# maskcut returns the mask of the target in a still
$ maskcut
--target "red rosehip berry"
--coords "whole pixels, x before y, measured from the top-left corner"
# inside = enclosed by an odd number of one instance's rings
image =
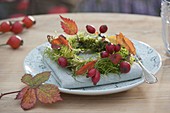
[[[105,33],[108,29],[109,28],[105,25],[101,25],[99,29],[100,33]]]
[[[115,45],[115,50],[114,48],[115,52],[116,52],[120,51],[121,47],[121,46],[122,45],[119,44]]]
[[[54,49],[60,50],[62,48],[60,46],[55,44],[51,44],[51,48]]]
[[[97,69],[93,68],[89,70],[86,77],[89,78],[87,77],[91,77],[95,76],[96,72],[96,70]]]
[[[109,56],[109,53],[105,51],[101,52],[100,56],[101,54],[101,58],[105,58]]]
[[[111,55],[114,51],[115,47],[113,44],[110,43],[105,45],[107,46],[104,48],[106,48],[106,52],[110,53]]]
[[[22,38],[16,35],[13,36],[11,36],[8,40],[6,44],[9,45],[14,49],[16,49],[23,45],[23,40],[21,39]]]
[[[128,73],[130,71],[131,67],[129,62],[124,61],[120,63],[120,72],[123,73]]]
[[[61,67],[65,68],[68,64],[67,59],[64,57],[59,57],[58,59],[58,63]]]
[[[99,81],[100,79],[100,73],[96,68],[96,73],[95,74],[92,78],[92,81],[95,86]]]
[[[36,22],[34,18],[31,16],[25,16],[23,20],[22,21],[25,27],[28,28],[32,27]]]
[[[9,32],[11,29],[11,22],[9,21],[4,21],[6,22],[2,22],[0,26],[1,28],[1,32],[6,33],[4,32]]]
[[[94,31],[96,31],[94,26],[90,25],[86,25],[86,29],[88,32],[92,34],[96,32]]]
[[[21,22],[17,21],[12,25],[12,27],[11,31],[16,34],[18,34],[22,32],[23,30],[23,26]]]

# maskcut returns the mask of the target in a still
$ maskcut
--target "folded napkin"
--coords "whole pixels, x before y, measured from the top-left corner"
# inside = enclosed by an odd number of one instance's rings
[[[74,77],[72,76],[72,72],[70,70],[60,67],[57,63],[53,61],[49,58],[43,54],[43,52],[45,48],[43,47],[39,49],[43,56],[43,61],[46,66],[53,72],[56,80],[59,84],[61,87],[66,88],[75,88],[90,87],[94,86],[91,80],[91,78],[86,78],[86,76],[81,76],[81,75]],[[107,75],[101,75],[100,81],[96,84],[98,85],[102,85],[114,83],[126,81],[136,79],[142,77],[143,72],[142,71],[141,67],[136,63],[134,62],[129,73],[125,74],[119,74],[121,75],[111,73],[106,76]]]

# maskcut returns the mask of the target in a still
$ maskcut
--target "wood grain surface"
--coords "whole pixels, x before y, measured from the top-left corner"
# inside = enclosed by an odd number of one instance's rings
[[[102,24],[108,25],[108,34],[115,34],[120,32],[124,33],[128,37],[142,41],[148,44],[159,52],[162,58],[163,65],[160,71],[156,75],[158,78],[158,83],[150,85],[145,83],[139,86],[127,91],[119,93],[106,95],[96,96],[84,96],[67,94],[61,93],[61,97],[62,97],[64,101],[49,105],[39,103],[32,109],[26,112],[33,113],[169,113],[170,111],[170,58],[166,57],[162,40],[161,31],[161,18],[159,17],[136,15],[125,14],[103,13],[75,13],[71,14],[63,14],[64,17],[72,18],[78,25],[79,30],[85,30],[85,26],[88,24],[93,24],[97,29]],[[47,42],[46,35],[57,35],[57,33],[64,33],[60,26],[60,20],[59,15],[38,15],[33,17],[37,20],[36,25],[29,29],[25,29],[19,36],[23,37],[24,44],[20,49],[14,50],[9,47],[0,47],[0,93],[4,93],[21,89],[24,85],[20,80],[24,73],[23,63],[24,59],[29,52],[36,47],[41,44]],[[21,113],[26,111],[21,109],[20,105],[20,101],[14,99],[17,94],[11,94],[3,97],[0,101],[0,113]],[[5,43],[12,34],[13,33],[8,33],[0,35],[0,43]],[[14,20],[21,20],[21,18],[13,19]],[[1,22],[5,20],[1,20]]]

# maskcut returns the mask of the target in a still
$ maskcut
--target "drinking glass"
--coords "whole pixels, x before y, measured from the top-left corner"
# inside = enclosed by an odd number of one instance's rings
[[[161,5],[161,11],[162,25],[162,37],[164,44],[167,55],[170,56],[170,0],[162,0]]]

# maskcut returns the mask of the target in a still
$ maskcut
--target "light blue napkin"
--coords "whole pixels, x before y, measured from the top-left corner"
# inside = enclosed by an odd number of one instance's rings
[[[40,52],[43,56],[43,61],[44,63],[52,72],[53,73],[56,80],[60,86],[60,87],[67,88],[75,88],[90,87],[94,86],[91,80],[91,78],[86,78],[86,76],[81,76],[81,75],[74,77],[72,76],[72,72],[70,70],[60,67],[57,63],[53,61],[49,58],[43,54],[45,47],[42,47],[38,50],[40,50]],[[114,83],[126,81],[136,79],[142,77],[143,72],[142,71],[141,67],[136,63],[134,62],[129,73],[125,74],[121,74],[119,75],[111,73],[106,76],[107,75],[101,75],[100,81],[96,84],[98,85],[102,85]]]

